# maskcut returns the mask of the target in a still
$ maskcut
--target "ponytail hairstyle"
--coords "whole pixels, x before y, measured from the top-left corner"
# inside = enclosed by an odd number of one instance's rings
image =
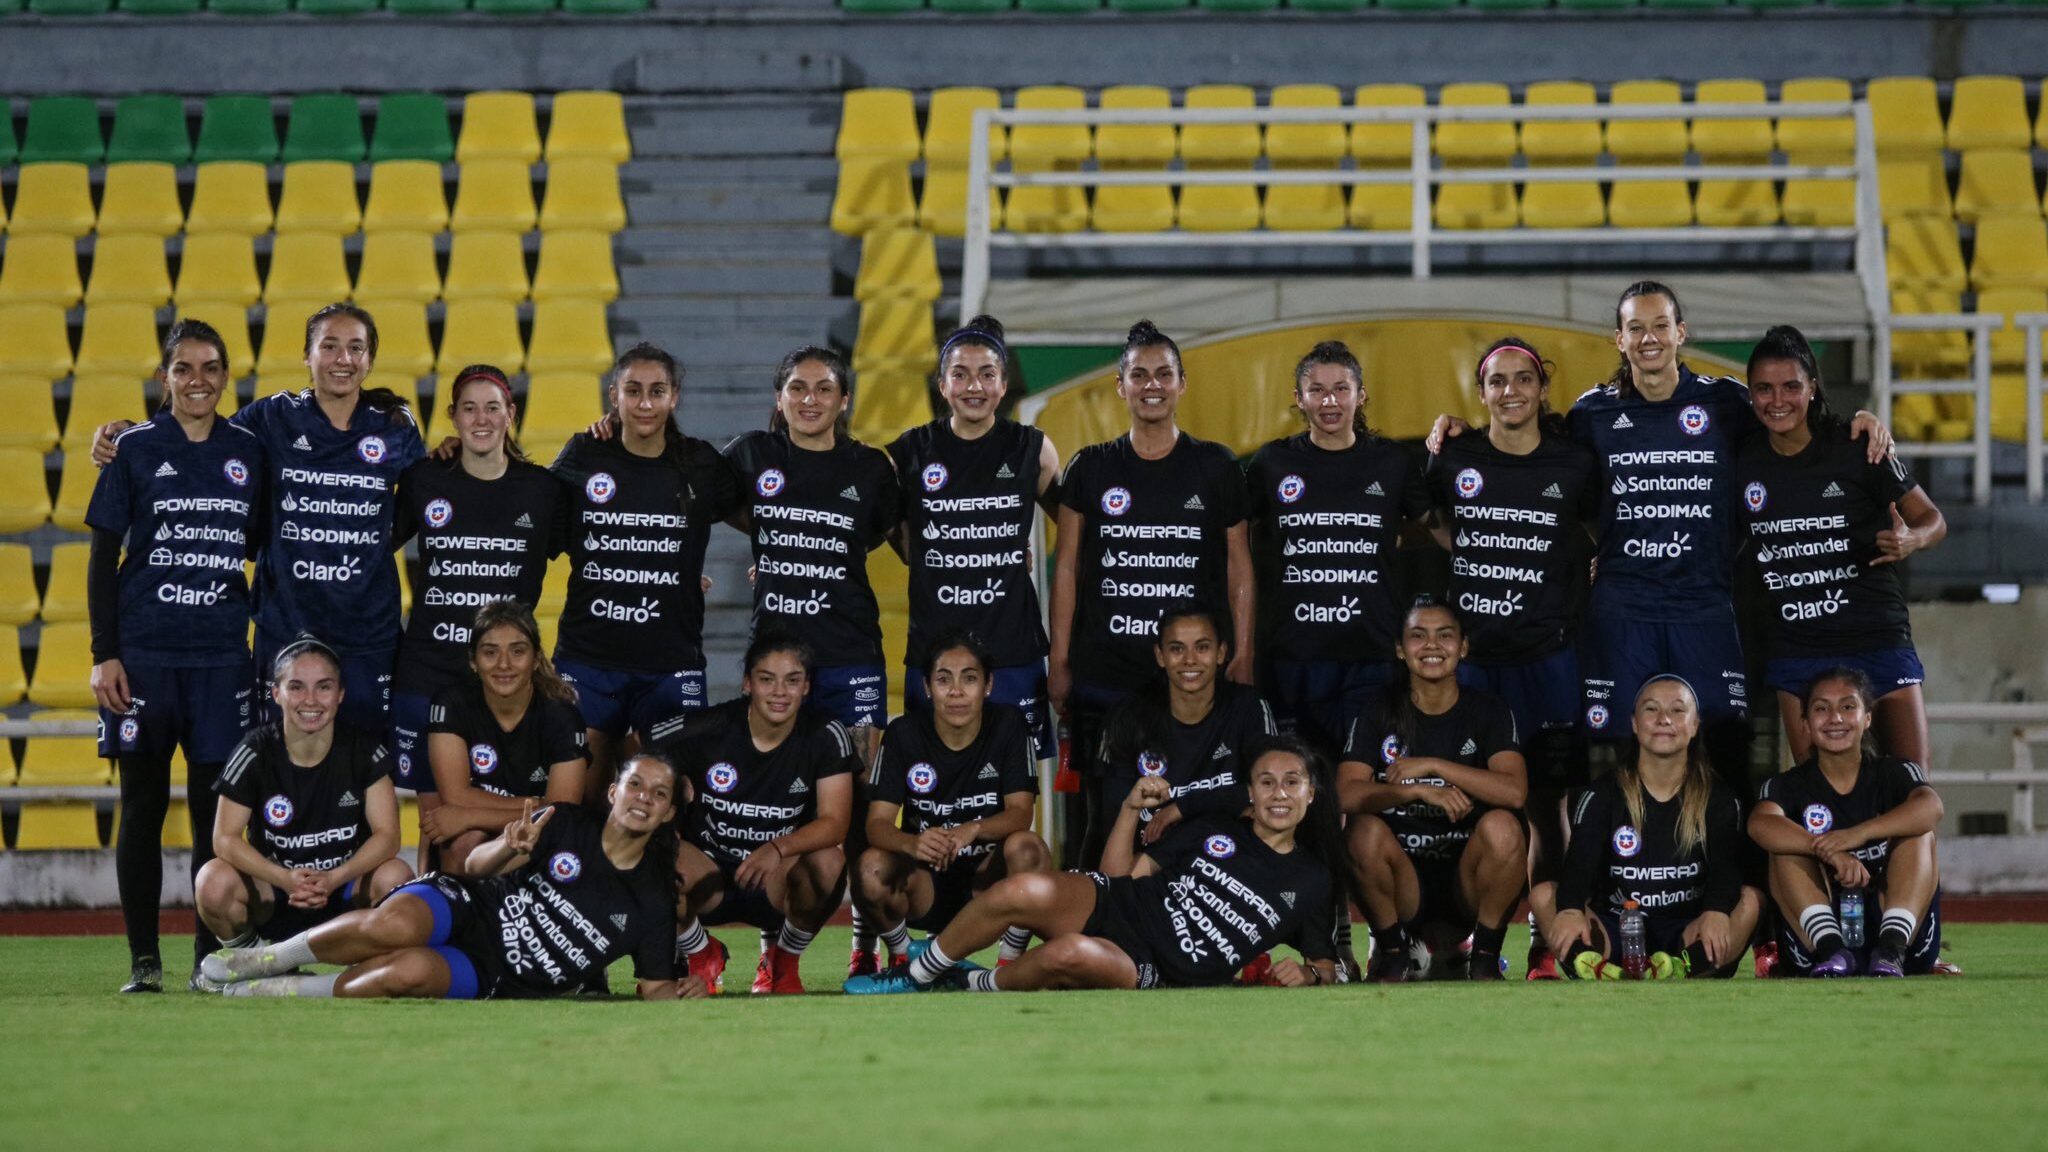
[[[743,681],[750,678],[751,674],[767,656],[779,653],[787,653],[796,656],[808,679],[815,670],[814,650],[806,643],[792,634],[771,628],[764,628],[756,634],[743,654],[742,665]]]
[[[1629,285],[1623,292],[1617,302],[1615,316],[1615,332],[1620,333],[1623,327],[1622,306],[1632,299],[1649,296],[1663,296],[1672,302],[1674,323],[1684,324],[1683,308],[1675,291],[1663,283],[1650,280],[1642,280]],[[1632,369],[1625,353],[1620,355],[1616,370],[1606,383],[1617,388],[1623,396],[1633,395],[1636,390]],[[1674,346],[1673,353],[1675,359],[1677,350]]]
[[[509,412],[516,406],[509,378],[502,370],[493,365],[478,363],[463,367],[455,376],[449,391],[449,401],[446,411],[451,420],[455,414],[464,388],[473,381],[482,381],[495,385],[502,393]],[[508,459],[525,462],[527,458],[517,442],[515,428],[508,422],[505,434],[505,449]]]
[[[1825,669],[1808,681],[1801,695],[1801,718],[1809,717],[1820,686],[1825,683],[1838,683],[1846,685],[1857,695],[1867,716],[1874,716],[1876,697],[1874,686],[1866,674],[1853,666],[1837,665]],[[1873,728],[1866,728],[1862,740],[1862,751],[1866,757],[1874,755],[1878,752]]]
[[[1795,364],[1808,381],[1810,392],[1806,416],[1807,427],[1814,438],[1847,436],[1847,422],[1835,414],[1827,403],[1817,359],[1808,341],[1797,328],[1788,324],[1770,327],[1751,353],[1747,365],[1747,376],[1754,378],[1759,364],[1768,360],[1785,360]]]
[[[665,770],[671,776],[672,808],[670,816],[653,830],[643,851],[642,866],[652,868],[666,906],[679,902],[678,880],[676,864],[680,843],[676,823],[683,806],[683,782],[676,766],[666,755],[654,750],[643,749],[623,759],[614,777],[613,786],[620,784],[637,763],[651,763]]]
[[[1697,729],[1686,750],[1686,770],[1680,793],[1680,808],[1674,840],[1678,855],[1684,858],[1697,850],[1704,852],[1706,841],[1706,818],[1714,779],[1701,730]],[[1614,773],[1632,823],[1639,831],[1643,828],[1644,815],[1639,760],[1642,750],[1640,741],[1632,737]],[[1637,693],[1637,704],[1652,685],[1667,681],[1679,684],[1692,704],[1694,717],[1698,718],[1698,699],[1690,684],[1680,676],[1669,673],[1651,677]]]
[[[1338,367],[1347,372],[1358,392],[1358,403],[1353,420],[1353,431],[1360,436],[1371,435],[1366,419],[1367,398],[1360,363],[1345,343],[1332,340],[1318,343],[1297,362],[1294,371],[1294,391],[1297,407],[1306,423],[1309,414],[1300,405],[1303,390],[1312,371],[1318,367]]]
[[[674,356],[661,347],[643,340],[618,355],[604,383],[612,406],[606,419],[615,420],[623,428],[623,418],[618,412],[619,407],[617,390],[619,379],[629,366],[639,363],[653,364],[661,368],[673,390],[680,396],[683,369]],[[680,437],[669,435],[674,429],[674,413],[663,430],[664,454],[675,451],[680,445]]]
[[[942,630],[928,645],[920,673],[928,682],[934,673],[940,656],[949,651],[964,651],[974,658],[986,680],[992,681],[994,667],[989,649],[976,633],[964,628],[955,627]]]
[[[981,347],[993,353],[1001,367],[1005,385],[1010,381],[1011,373],[1005,326],[996,318],[985,313],[974,317],[947,337],[941,347],[939,356],[940,372],[944,372],[946,359],[957,347]]]
[[[1146,348],[1164,347],[1170,352],[1177,372],[1185,383],[1185,373],[1180,349],[1176,343],[1162,332],[1148,319],[1141,319],[1128,330],[1126,342],[1119,357],[1118,380],[1122,379],[1126,374],[1134,354]]]
[[[1547,390],[1557,370],[1557,365],[1544,357],[1534,345],[1521,337],[1510,334],[1496,340],[1484,351],[1475,371],[1475,386],[1483,396],[1490,364],[1495,354],[1505,350],[1517,351],[1527,356],[1534,364],[1540,389]],[[1547,434],[1563,437],[1567,433],[1563,416],[1550,410],[1546,396],[1539,394],[1538,428]]]
[[[1243,778],[1242,785],[1248,803],[1252,772],[1260,761],[1270,755],[1285,755],[1298,759],[1312,780],[1313,794],[1309,807],[1295,833],[1297,843],[1329,873],[1334,899],[1343,900],[1351,888],[1342,827],[1342,819],[1333,769],[1330,761],[1308,743],[1292,736],[1271,736],[1261,735],[1250,742],[1240,756]]]
[[[835,443],[850,440],[850,422],[854,393],[852,376],[846,359],[837,351],[818,345],[807,345],[792,350],[782,358],[777,368],[774,386],[776,401],[767,424],[770,431],[787,432],[788,424],[780,409],[779,400],[784,389],[790,382],[797,368],[805,362],[816,362],[824,366],[841,388],[845,402],[834,425]]]
[[[496,627],[512,627],[523,635],[533,647],[535,664],[532,674],[533,685],[537,696],[567,704],[575,704],[577,697],[575,689],[562,679],[545,652],[535,617],[526,605],[512,599],[497,599],[486,603],[476,612],[467,648],[473,665],[484,634]]]
[[[1163,669],[1156,669],[1130,695],[1130,725],[1137,749],[1164,757],[1169,753],[1174,721],[1171,706],[1171,676]],[[1227,654],[1231,633],[1228,621],[1223,613],[1198,600],[1171,600],[1159,610],[1153,647],[1160,648],[1167,628],[1180,621],[1192,619],[1206,622]]]
[[[1381,714],[1404,750],[1412,747],[1421,723],[1420,714],[1412,697],[1412,677],[1404,661],[1397,661],[1399,667],[1385,690]],[[1414,598],[1402,618],[1403,635],[1409,619],[1419,612],[1432,609],[1443,609],[1457,623],[1461,640],[1465,634],[1465,626],[1462,618],[1446,600],[1434,594],[1422,594]]]
[[[368,311],[352,303],[336,302],[322,307],[309,316],[306,323],[303,356],[310,359],[320,328],[330,320],[339,317],[356,320],[365,327],[368,355],[373,367],[377,356],[379,344],[378,331],[373,317]],[[409,411],[409,406],[403,397],[391,389],[362,387],[359,391],[359,401],[367,407],[380,412]]]

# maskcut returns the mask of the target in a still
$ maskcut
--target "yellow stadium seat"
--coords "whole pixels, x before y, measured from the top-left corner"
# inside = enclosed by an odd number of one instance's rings
[[[145,391],[139,377],[125,374],[101,375],[81,375],[73,381],[62,441],[68,456],[74,449],[89,449],[96,431],[102,425],[116,420],[139,421],[149,416]]]
[[[231,301],[245,308],[262,297],[262,286],[258,277],[253,243],[250,236],[241,233],[220,232],[188,235],[183,239],[180,269],[174,296],[181,306],[194,300]]]
[[[416,379],[433,371],[435,358],[429,332],[426,304],[417,301],[385,299],[359,295],[357,301],[377,319],[379,331],[379,349],[372,372],[381,383],[388,379],[405,381],[405,387],[401,390],[396,383],[388,385],[404,394],[416,391]]]
[[[180,231],[184,223],[184,212],[179,200],[175,169],[171,164],[148,162],[123,162],[106,166],[96,231],[101,235],[137,233],[163,237]]]
[[[2035,212],[2039,199],[2034,181],[2032,157],[2025,149],[1987,149],[1963,152],[1959,177],[1954,203],[1956,218],[1972,224],[1982,215]]]
[[[427,304],[438,298],[441,288],[433,236],[425,232],[399,231],[365,232],[354,292],[356,296],[383,300],[399,300]]]
[[[414,847],[419,843],[420,805],[416,798],[402,798],[399,805],[400,843],[401,847]],[[400,564],[401,571],[405,566]]]
[[[1714,227],[1761,226],[1779,223],[1780,213],[1776,187],[1767,180],[1702,180],[1698,186],[1695,205],[1699,224]],[[1691,145],[1705,165],[1768,163],[1773,146],[1771,120],[1761,117],[1752,120],[1695,119],[1691,126]],[[1751,80],[1706,80],[1696,86],[1694,99],[1696,104],[1765,104],[1767,99],[1763,83]]]
[[[842,235],[862,235],[871,229],[881,227],[906,227],[914,223],[918,211],[913,197],[908,163],[902,161],[860,158],[841,162],[830,217],[831,229]]]
[[[540,158],[542,149],[538,131],[534,99],[528,92],[487,91],[470,94],[463,102],[461,127],[456,147],[456,160],[465,167],[478,160],[509,161],[528,167]]]
[[[1951,374],[1965,370],[1971,361],[1970,339],[1959,331],[1895,332],[1892,337],[1892,354],[1898,365],[1921,375]],[[1904,315],[1955,314],[1963,311],[1959,292],[1894,288],[1890,294],[1893,314]],[[1928,421],[1936,417],[1930,407],[1923,415]]]
[[[1094,151],[1091,130],[1084,125],[1018,125],[1010,135],[1011,171],[1020,173],[1066,171],[1078,171]],[[1084,230],[1088,223],[1089,204],[1085,190],[1077,186],[1012,188],[1005,205],[1005,224],[1010,230],[1022,232],[1060,232]],[[1014,107],[1025,110],[1078,110],[1086,108],[1086,98],[1080,89],[1068,86],[1042,85],[1022,87],[1016,94]]]
[[[1978,149],[2023,149],[2029,146],[2031,136],[2026,114],[2026,99],[2022,81],[2017,76],[1961,76],[1953,85],[1945,138],[1947,148],[1954,151],[1968,151]]]
[[[501,300],[474,299],[449,302],[446,306],[442,337],[435,370],[444,376],[472,363],[491,363],[510,373],[519,371],[525,362],[525,351],[520,339],[516,310],[512,303]]]
[[[395,371],[385,366],[380,346],[379,364],[365,383],[365,388],[383,388],[392,391],[404,400],[422,430],[427,429],[430,422],[428,409],[421,404],[417,375]],[[406,602],[410,603],[410,591],[406,588]],[[405,585],[405,578],[401,576],[401,585]]]
[[[373,164],[367,201],[363,208],[362,225],[365,232],[393,231],[437,233],[447,228],[449,212],[439,163],[425,160],[388,160]]]
[[[214,327],[226,345],[230,378],[239,379],[252,373],[256,362],[249,333],[248,304],[235,300],[199,299],[179,302],[176,309],[179,317],[201,320]]]
[[[936,341],[933,320],[933,310],[930,304],[912,300],[883,299],[865,303],[861,309],[855,347],[855,360],[869,362],[913,358],[934,353]]]
[[[855,298],[862,303],[881,298],[899,298],[933,303],[941,292],[941,283],[935,244],[932,235],[914,228],[870,232],[863,238],[859,268],[854,287]]]
[[[77,263],[77,242],[71,237],[59,234],[30,234],[12,237],[0,252],[0,305],[43,304],[66,308],[76,304],[84,293]],[[8,341],[13,339],[13,331],[0,329]]]
[[[602,160],[616,165],[631,159],[631,149],[621,95],[607,91],[568,91],[555,94],[550,106],[550,121],[545,146],[545,157],[549,164],[572,159]]]
[[[608,303],[618,297],[620,288],[612,247],[612,235],[601,231],[543,231],[532,290],[535,301],[558,299],[590,299]]]
[[[1434,215],[1436,226],[1449,229],[1493,229],[1514,227],[1519,217],[1519,200],[1512,184],[1445,184],[1438,187]],[[1516,125],[1509,121],[1438,124],[1434,146],[1448,168],[1504,167],[1511,163],[1517,147]],[[1448,107],[1505,107],[1510,103],[1507,86],[1495,83],[1457,83],[1444,85],[1439,94],[1438,105]]]
[[[83,622],[88,619],[86,584],[88,557],[91,545],[85,542],[64,542],[53,545],[46,592],[40,614],[45,625]]]
[[[303,368],[296,377],[282,370],[276,373],[258,377],[253,388],[252,401],[261,400],[272,395],[300,393],[309,386]]]
[[[558,444],[584,429],[603,414],[598,374],[589,372],[531,373],[521,415],[522,442],[538,439]],[[563,602],[560,598],[550,600],[551,595],[566,595],[567,568],[564,564],[561,589],[545,588],[537,611],[559,613]]]
[[[22,698],[26,691],[26,679],[17,628],[6,626],[0,628],[0,707],[11,706]],[[0,785],[4,785],[13,776],[8,766],[0,763]]]
[[[559,628],[559,615],[544,615],[536,617],[536,622],[540,631],[543,650],[553,653],[556,648]]]
[[[266,300],[264,307],[264,328],[254,369],[260,378],[257,397],[279,391],[296,391],[308,385],[305,345],[305,319],[334,300],[333,296],[290,299]],[[380,318],[380,349],[387,340],[386,326]]]
[[[50,520],[56,527],[73,532],[87,532],[85,518],[91,495],[98,478],[98,470],[91,463],[88,453],[72,451],[64,454],[58,492],[51,511]]]
[[[191,848],[193,839],[190,824],[190,806],[187,800],[173,800],[168,804],[160,839],[161,846],[165,848]],[[118,841],[118,827],[114,835]]]
[[[557,557],[549,563],[538,603],[535,610],[538,615],[558,616],[565,606],[571,566],[566,557]],[[592,419],[598,414],[598,408],[593,404],[589,409]],[[583,425],[578,425],[575,430],[580,432]],[[530,412],[527,419],[533,419]]]
[[[919,158],[920,147],[913,96],[908,90],[895,88],[863,88],[847,91],[843,97],[839,131],[835,141],[835,155],[842,163],[855,159],[888,160],[907,164]]]
[[[41,631],[38,657],[28,691],[29,702],[45,708],[90,708],[95,706],[95,699],[89,685],[89,678],[92,665],[88,625],[82,622],[47,625]],[[87,460],[85,471],[94,471]]]
[[[450,224],[455,231],[486,230],[522,233],[533,229],[536,213],[528,165],[516,160],[489,159],[466,162],[462,165],[460,182]]]
[[[1684,180],[1674,181],[1615,181],[1609,199],[1609,217],[1616,227],[1681,227],[1694,223],[1691,195]],[[1617,162],[1623,165],[1673,165],[1683,163],[1689,144],[1685,121],[1675,120],[1615,120],[1607,125],[1607,146]],[[1609,105],[1678,104],[1683,100],[1677,83],[1667,81],[1623,81],[1611,86]]]
[[[527,369],[536,373],[584,371],[595,373],[608,369],[613,361],[614,353],[603,301],[585,298],[561,298],[535,301],[532,328],[526,358]]]
[[[1929,216],[1951,218],[1953,213],[1943,160],[1937,155],[1928,156],[1882,159],[1878,163],[1878,185],[1881,213],[1887,222],[1910,216]]]
[[[0,424],[0,448],[19,448],[47,451],[54,449],[59,441],[59,432],[54,410],[51,383],[46,380],[21,376],[0,376],[0,410],[7,413],[8,419]],[[4,611],[0,611],[0,623],[5,621]]]
[[[111,780],[111,765],[98,756],[95,739],[90,736],[35,736],[26,741],[18,784],[25,787],[97,787],[106,785]],[[30,714],[28,720],[48,722],[98,722],[98,713],[82,705],[47,706]],[[51,637],[46,630],[41,643],[44,651],[37,662],[50,658]],[[67,644],[84,636],[67,630],[58,642]],[[89,662],[84,669],[89,673]]]
[[[34,448],[10,448],[0,448],[0,534],[25,532],[48,521],[51,508],[42,451]]]
[[[357,231],[361,222],[361,210],[357,195],[354,165],[338,161],[302,161],[285,165],[283,183],[276,212],[275,226],[279,232],[310,232],[341,236]]]
[[[956,237],[964,236],[968,187],[966,170],[947,168],[934,170],[928,167],[924,177],[918,203],[916,224],[939,236]],[[988,201],[991,228],[1000,228],[1004,219],[1004,197],[1002,189],[990,187]]]
[[[2006,328],[1992,334],[1991,341],[1994,364],[2000,367],[2016,368],[2024,365],[2025,335],[2012,324],[2013,317],[2020,314],[2048,312],[2048,292],[2041,289],[2002,288],[1986,290],[1977,294],[1975,311],[1985,314],[1997,314],[2005,318]]]
[[[7,335],[0,343],[0,374],[15,375],[51,380],[69,375],[73,361],[64,306],[52,304],[0,304],[0,331]]]
[[[1338,229],[1344,226],[1346,207],[1341,185],[1271,185],[1266,190],[1264,218],[1267,228],[1289,231]],[[1300,123],[1269,125],[1266,130],[1266,151],[1269,163],[1276,170],[1305,168],[1336,169],[1345,154],[1347,139],[1343,123],[1326,124]],[[1275,108],[1340,108],[1342,96],[1334,85],[1290,84],[1273,87],[1268,104]]]
[[[1780,118],[1776,123],[1776,144],[1792,164],[1817,165],[1846,165],[1854,160],[1854,122],[1847,116],[1816,119]],[[1797,226],[1843,227],[1854,224],[1854,182],[1839,180],[1787,180],[1781,204],[1785,223]],[[1847,102],[1853,96],[1848,81],[1832,78],[1804,78],[1785,81],[1779,90],[1781,103],[1822,103]]]
[[[99,837],[99,827],[94,803],[86,801],[41,801],[22,804],[14,846],[17,851],[96,850],[104,847]]]
[[[947,87],[933,90],[930,97],[923,148],[923,155],[928,174],[933,167],[962,168],[967,166],[970,156],[972,115],[978,109],[1000,109],[1000,95],[990,87]],[[989,130],[989,162],[995,165],[1007,158],[1008,132],[1002,125],[992,125]]]
[[[2048,229],[2040,215],[2028,213],[1987,216],[1977,222],[1970,272],[1970,284],[1979,291],[2006,288],[2048,289]]]
[[[1891,286],[1895,288],[1950,293],[1962,291],[1967,281],[1956,227],[1952,220],[1929,217],[1913,217],[1895,221],[1887,227],[1886,240],[1887,268]]]
[[[1410,165],[1414,126],[1403,121],[1378,124],[1355,123],[1350,130],[1350,151],[1361,169],[1406,170]],[[1353,227],[1370,230],[1405,230],[1411,225],[1413,200],[1411,190],[1406,184],[1380,185],[1355,184],[1350,195],[1349,220]],[[1421,87],[1410,84],[1371,84],[1358,87],[1353,102],[1360,108],[1389,107],[1422,107],[1426,102]]]
[[[31,549],[25,544],[0,541],[0,625],[8,630],[0,640],[15,640],[12,629],[36,619],[40,603],[35,583]],[[10,704],[18,697],[6,698],[0,691],[0,708]]]
[[[617,166],[603,160],[571,159],[550,164],[539,219],[541,230],[571,230],[616,232],[625,228],[626,216]]]
[[[78,375],[126,375],[138,380],[154,372],[161,359],[153,306],[125,303],[107,303],[86,307],[79,351],[73,368]]]
[[[1936,82],[1928,76],[1909,76],[1871,79],[1866,88],[1866,98],[1870,103],[1874,127],[1876,148],[1880,159],[1929,156],[1939,153],[1944,146],[1945,134],[1938,108]]]
[[[170,302],[172,289],[162,236],[143,234],[127,234],[114,236],[100,235],[95,238],[91,276],[86,287],[85,300],[88,305],[115,303],[136,303],[156,307]]]
[[[274,218],[265,165],[235,160],[202,164],[197,167],[191,205],[185,226],[188,233],[226,232],[252,236],[270,231]]]
[[[447,277],[442,289],[443,298],[450,302],[485,299],[519,302],[528,296],[528,282],[521,237],[511,232],[478,231],[454,233],[451,239]]]
[[[1096,230],[1120,232],[1157,232],[1174,227],[1176,212],[1173,189],[1166,183],[1138,185],[1106,185],[1095,188],[1091,219]],[[1096,130],[1096,148],[1099,167],[1106,171],[1163,170],[1171,166],[1177,147],[1177,129],[1171,124],[1104,124]],[[1106,110],[1171,109],[1171,96],[1164,87],[1122,85],[1104,88],[1099,95],[1099,106]]]
[[[1605,224],[1605,202],[1598,182],[1572,182],[1564,183],[1530,182],[1523,187],[1521,201],[1521,223],[1532,228],[1592,228]],[[1599,121],[1527,121],[1521,127],[1521,150],[1532,167],[1590,167],[1596,165],[1604,143]],[[1598,102],[1592,84],[1574,81],[1549,81],[1529,84],[1524,93],[1524,104],[1529,107],[1592,106]]]
[[[347,299],[351,292],[341,236],[331,233],[309,232],[280,232],[274,238],[263,298],[267,304],[283,300],[321,299],[331,301]]]
[[[1179,203],[1179,227],[1191,231],[1245,231],[1259,228],[1262,217],[1260,191],[1255,185],[1183,185]],[[1263,151],[1263,133],[1256,123],[1223,125],[1188,125],[1183,128],[1181,144],[1183,162],[1192,170],[1251,169]],[[1242,85],[1197,85],[1186,90],[1183,106],[1192,109],[1254,109],[1257,103],[1250,88]]]
[[[11,218],[7,226],[11,236],[51,233],[77,238],[93,231],[96,219],[90,188],[89,172],[86,165],[66,162],[22,164],[17,171]]]

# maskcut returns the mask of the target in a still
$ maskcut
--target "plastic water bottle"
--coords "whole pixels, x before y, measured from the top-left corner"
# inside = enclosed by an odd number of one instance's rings
[[[1629,979],[1642,979],[1648,967],[1646,940],[1646,922],[1644,914],[1635,900],[1627,900],[1624,905],[1620,918],[1620,934],[1621,962],[1624,975]]]
[[[1865,947],[1865,891],[1861,888],[1849,888],[1841,892],[1838,913],[1845,945],[1853,950]]]

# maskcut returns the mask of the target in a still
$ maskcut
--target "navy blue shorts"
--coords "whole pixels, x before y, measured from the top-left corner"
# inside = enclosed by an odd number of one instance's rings
[[[101,757],[136,756],[167,761],[176,747],[183,746],[188,764],[222,764],[228,759],[254,719],[256,695],[246,662],[217,667],[172,667],[154,666],[123,659],[132,706],[127,713],[100,712],[98,753]]]
[[[1056,742],[1050,721],[1051,711],[1046,700],[1047,671],[1043,661],[1033,664],[999,667],[992,670],[989,700],[1018,708],[1024,715],[1028,731],[1032,734],[1035,758],[1041,760],[1051,759],[1057,755]],[[904,703],[906,708],[929,712],[931,708],[928,686],[922,673],[915,669],[905,668]]]
[[[735,923],[745,923],[765,931],[779,931],[784,921],[784,914],[773,906],[765,890],[744,889],[734,878],[738,865],[718,856],[711,856],[724,882],[722,898],[716,907],[701,916],[703,923],[719,925]]]
[[[1586,735],[1593,740],[1619,740],[1629,738],[1635,697],[1645,682],[1657,675],[1676,674],[1689,682],[1697,695],[1703,720],[1746,716],[1748,707],[1744,657],[1732,611],[1685,623],[1657,622],[1618,619],[1589,610],[1578,661],[1584,680],[1584,720]]]
[[[387,901],[402,894],[418,898],[428,906],[433,920],[431,935],[425,946],[437,953],[450,971],[450,986],[443,999],[473,1000],[487,997],[496,981],[480,970],[477,961],[457,943],[459,930],[474,928],[475,904],[458,879],[437,874],[429,874],[400,886],[386,896]]]
[[[261,937],[274,942],[285,940],[325,923],[355,908],[354,897],[360,880],[352,880],[330,896],[328,903],[318,909],[306,909],[292,906],[285,891],[271,885],[273,904],[270,918],[255,928]]]
[[[1457,682],[1501,696],[1512,713],[1532,784],[1571,787],[1586,783],[1586,767],[1575,747],[1582,693],[1577,654],[1568,646],[1552,654],[1516,663],[1486,664],[1467,661],[1457,666]]]
[[[1879,698],[1904,688],[1921,684],[1924,679],[1924,669],[1915,649],[1907,647],[1815,658],[1781,658],[1768,661],[1765,676],[1768,686],[1799,699],[1815,677],[1835,667],[1846,666],[1862,672],[1871,682],[1875,695]]]
[[[885,667],[879,664],[867,665],[845,665],[815,668],[812,674],[808,703],[818,714],[838,722],[850,729],[866,725],[880,730],[887,724],[888,686]]]
[[[1940,955],[1941,937],[1940,912],[1940,892],[1938,887],[1907,948],[1903,966],[1907,975],[1925,975],[1931,972]],[[1795,929],[1781,915],[1777,932],[1781,960],[1786,963],[1791,974],[1805,977],[1818,959],[1808,954]],[[1867,972],[1874,952],[1882,916],[1873,892],[1866,907],[1865,947],[1856,951],[1859,972]]]
[[[393,696],[391,707],[390,743],[395,765],[394,786],[423,794],[436,793],[437,789],[428,754],[427,729],[431,705],[430,695],[415,693],[398,693]]]
[[[705,670],[700,666],[659,673],[621,671],[564,659],[558,655],[553,662],[558,673],[576,690],[578,707],[587,728],[620,739],[629,731],[637,732],[650,746],[678,732],[688,716],[706,705]]]
[[[339,716],[341,722],[368,732],[385,733],[389,730],[392,681],[397,649],[389,649],[368,653],[341,656],[342,685],[345,693]],[[280,641],[259,631],[255,643],[255,674],[261,699],[259,711],[262,723],[279,720],[281,715],[270,695],[272,668],[275,656],[290,641]]]
[[[1398,667],[1392,660],[1346,661],[1300,661],[1275,659],[1264,662],[1259,678],[1260,693],[1272,708],[1277,726],[1321,749],[1334,760],[1344,747],[1350,724],[1367,701],[1390,684]]]

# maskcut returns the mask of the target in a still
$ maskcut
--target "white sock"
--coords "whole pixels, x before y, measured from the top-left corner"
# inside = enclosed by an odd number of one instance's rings
[[[968,972],[966,986],[967,990],[973,992],[996,992],[1001,991],[997,983],[998,970],[992,969],[978,969]]]
[[[704,951],[709,945],[709,938],[699,918],[693,917],[678,932],[676,938],[676,955],[681,956],[690,956]]]
[[[800,956],[810,944],[816,935],[815,931],[805,931],[797,928],[786,920],[780,931],[777,944],[780,949],[792,955]]]
[[[943,952],[935,936],[928,941],[928,948],[909,965],[908,972],[912,981],[921,986],[929,986],[955,966],[955,961]]]
[[[1032,934],[1028,928],[1013,926],[1005,930],[1000,940],[999,959],[1003,961],[1014,961],[1023,955],[1030,945]]]
[[[272,945],[241,949],[230,959],[229,965],[238,979],[245,980],[282,975],[316,961],[308,941],[308,933],[301,933],[289,939]]]
[[[1879,934],[1880,938],[1888,931],[1895,929],[1902,933],[1908,944],[1913,940],[1917,925],[1917,916],[1908,909],[1896,908],[1885,911],[1880,922]]]
[[[876,935],[868,923],[862,910],[856,905],[851,912],[852,939],[851,951],[873,953],[876,949]]]
[[[899,922],[892,927],[884,930],[880,935],[881,942],[886,945],[893,957],[901,958],[907,955],[911,940],[911,936],[906,922]]]
[[[1817,953],[1822,946],[1822,942],[1830,936],[1834,939],[1833,947],[1841,948],[1843,939],[1840,921],[1831,904],[1816,904],[1801,911],[1799,915],[1800,928]],[[1814,959],[1826,959],[1825,955],[1816,955]]]
[[[339,973],[309,976],[271,976],[228,985],[222,994],[229,996],[260,998],[331,998]]]

